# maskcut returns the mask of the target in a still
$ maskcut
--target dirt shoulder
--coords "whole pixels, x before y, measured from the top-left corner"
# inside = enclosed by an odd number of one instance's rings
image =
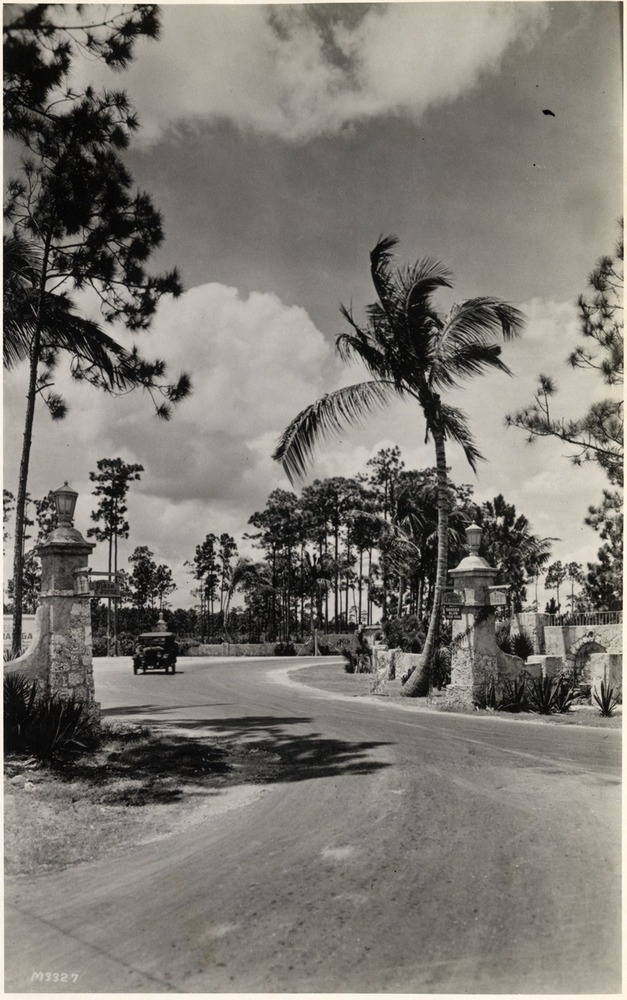
[[[107,725],[105,740],[98,752],[78,756],[50,768],[22,758],[6,757],[4,771],[4,825],[5,875],[10,876],[44,873],[120,851],[130,845],[145,843],[174,834],[206,815],[243,805],[256,795],[258,788],[277,779],[284,763],[272,746],[233,740],[197,738],[162,729],[157,736],[145,727]]]

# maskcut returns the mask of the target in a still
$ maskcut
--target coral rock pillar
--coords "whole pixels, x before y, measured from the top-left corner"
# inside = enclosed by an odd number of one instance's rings
[[[95,545],[85,540],[77,529],[66,523],[62,523],[50,533],[37,550],[42,562],[41,605],[48,627],[48,652],[45,674],[39,678],[49,693],[67,698],[72,695],[90,704],[94,704],[94,693],[90,596],[87,560]]]
[[[467,544],[470,551],[455,570],[450,571],[458,597],[459,617],[452,621],[452,631],[451,682],[445,691],[445,705],[452,707],[472,707],[477,694],[489,680],[497,678],[498,649],[496,641],[493,609],[490,596],[497,572],[478,554],[482,532],[478,525],[471,525],[466,531]]]

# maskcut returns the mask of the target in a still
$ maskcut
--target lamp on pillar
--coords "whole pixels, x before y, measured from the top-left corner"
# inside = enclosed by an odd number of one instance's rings
[[[72,526],[74,513],[78,496],[78,492],[69,487],[68,482],[65,481],[64,486],[57,489],[53,493],[57,516],[59,525]]]

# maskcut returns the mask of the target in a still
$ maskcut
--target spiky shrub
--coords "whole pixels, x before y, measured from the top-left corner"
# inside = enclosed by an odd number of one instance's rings
[[[554,682],[556,686],[555,697],[555,711],[559,713],[566,713],[570,711],[576,695],[573,685],[570,681],[563,677]]]
[[[37,682],[28,680],[24,675],[18,672],[11,672],[4,678],[3,689],[3,714],[4,748],[5,753],[17,753],[23,750],[26,730],[33,718],[36,707],[37,693]]]
[[[511,653],[525,661],[534,654],[534,647],[530,636],[524,631],[511,635]]]
[[[619,703],[620,698],[613,687],[604,681],[600,683],[600,690],[594,689],[593,696],[595,702],[599,708],[601,717],[613,717],[614,710]]]
[[[495,636],[498,647],[504,652],[508,654],[512,654],[512,645],[510,631],[510,621],[497,621],[495,624]]]
[[[474,700],[477,708],[497,711],[503,709],[503,693],[499,685],[494,679],[487,680],[476,694]]]
[[[529,706],[528,702],[527,685],[524,677],[517,677],[512,680],[505,682],[501,710],[506,712],[517,713],[527,711]]]
[[[508,654],[513,655],[525,660],[534,653],[534,649],[532,639],[526,631],[522,630],[516,633],[510,634],[510,625],[509,621],[501,621],[496,624],[495,631],[497,644],[502,651]]]
[[[65,700],[54,695],[39,694],[37,682],[29,680],[19,673],[11,673],[4,680],[4,753],[26,753],[46,763],[58,761],[67,755],[93,749],[99,743],[99,727],[91,718],[86,704],[73,696]]]
[[[451,651],[449,647],[445,646],[439,646],[435,651],[431,665],[431,681],[433,686],[440,690],[449,684],[451,679]]]
[[[569,712],[575,696],[574,689],[568,681],[564,678],[553,679],[549,677],[533,679],[529,691],[529,705],[532,711],[545,715]]]

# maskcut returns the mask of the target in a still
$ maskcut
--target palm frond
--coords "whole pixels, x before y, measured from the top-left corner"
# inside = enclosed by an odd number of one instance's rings
[[[434,258],[424,258],[411,267],[407,269],[404,275],[404,283],[406,287],[406,311],[409,322],[412,323],[412,316],[434,312],[428,300],[439,287],[452,287],[452,273],[446,265]]]
[[[114,377],[115,362],[127,354],[114,339],[107,334],[95,323],[68,311],[63,306],[59,309],[51,295],[46,308],[46,332],[44,336],[44,345],[48,340],[54,348],[64,350],[75,359],[99,370],[107,382],[113,383]]]
[[[386,237],[382,236],[370,254],[371,270],[372,281],[384,311],[393,323],[401,317],[404,306],[404,290],[401,284],[391,273],[391,266],[392,250],[398,243],[398,237],[391,235]]]
[[[501,346],[497,344],[466,343],[449,352],[444,358],[438,354],[433,360],[429,376],[429,382],[431,386],[441,388],[450,388],[458,385],[465,380],[479,374],[483,374],[487,369],[494,369],[511,376],[512,372],[501,358]]]
[[[466,414],[457,408],[441,403],[439,413],[443,428],[447,437],[459,444],[462,448],[470,467],[476,472],[478,461],[485,460],[476,446],[468,425]]]
[[[283,433],[272,457],[281,464],[291,483],[303,478],[321,440],[332,435],[336,436],[349,426],[357,424],[372,411],[390,402],[395,395],[403,395],[402,391],[392,383],[380,381],[371,381],[348,386],[326,395],[300,412]]]
[[[356,356],[362,361],[372,376],[376,379],[388,379],[393,382],[392,369],[388,359],[383,351],[378,348],[368,336],[362,335],[340,334],[336,340],[336,350],[343,361],[350,361]]]
[[[470,342],[493,340],[501,335],[507,341],[521,334],[524,323],[524,316],[518,309],[498,299],[491,297],[478,297],[461,302],[453,307],[444,322],[440,339],[444,349],[450,340],[457,343],[461,341]]]
[[[430,376],[430,384],[448,387],[457,384],[459,380],[479,373],[486,368],[496,368],[507,374],[512,373],[500,358],[500,349],[493,342],[502,335],[506,341],[520,334],[524,320],[522,312],[498,299],[487,297],[476,297],[454,306],[446,317],[435,341]]]
[[[5,369],[11,370],[29,357],[30,348],[36,327],[35,323],[37,299],[37,286],[41,256],[35,244],[13,234],[3,237],[3,364]]]

